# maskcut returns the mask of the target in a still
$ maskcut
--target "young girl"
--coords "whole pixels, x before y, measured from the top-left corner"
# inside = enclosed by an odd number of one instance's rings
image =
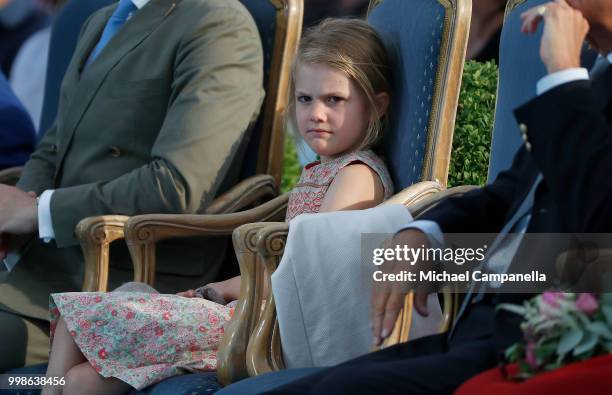
[[[383,161],[370,150],[382,133],[390,98],[388,60],[383,44],[373,29],[361,20],[329,19],[307,32],[301,42],[292,71],[292,93],[287,120],[321,159],[306,166],[296,187],[291,191],[286,216],[287,222],[302,213],[371,208],[392,195],[392,183]],[[188,371],[216,369],[216,352],[222,336],[224,323],[230,319],[232,306],[224,303],[238,299],[240,278],[236,277],[227,281],[211,284],[197,291],[191,290],[174,295],[139,292],[81,293],[52,294],[51,299],[52,327],[52,346],[47,376],[67,378],[65,387],[45,387],[42,393],[65,393],[112,394],[125,393],[133,388],[140,389],[168,377]]]

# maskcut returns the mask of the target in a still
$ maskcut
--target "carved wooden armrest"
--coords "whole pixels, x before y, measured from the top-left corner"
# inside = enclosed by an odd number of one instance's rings
[[[408,187],[397,193],[387,200],[382,203],[382,205],[397,204],[402,204],[408,207],[417,203],[442,191],[443,189],[442,185],[434,181],[422,181]]]
[[[274,178],[269,175],[256,175],[242,181],[220,196],[214,199],[205,212],[207,214],[220,214],[236,212],[242,210],[246,207],[264,199],[270,199],[278,196],[278,190]]]
[[[15,185],[21,176],[22,171],[24,167],[12,167],[6,169],[0,170],[0,184]]]
[[[451,197],[460,196],[466,193],[479,188],[478,186],[456,186],[425,197],[409,205],[409,209],[411,213],[415,218],[432,208],[445,199]]]
[[[240,296],[231,320],[226,324],[222,341],[217,354],[217,373],[219,380],[224,386],[239,380],[248,377],[248,371],[246,365],[246,352],[249,338],[258,319],[261,309],[263,285],[263,268],[256,247],[256,237],[259,230],[267,225],[267,223],[253,223],[240,226],[234,230],[232,236],[234,249],[239,263],[241,278]]]
[[[109,259],[109,247],[111,242],[124,237],[124,225],[130,217],[119,215],[106,215],[86,218],[78,222],[75,232],[80,242],[84,256],[85,272],[83,286],[83,291],[106,291],[108,283]]]
[[[235,228],[245,224],[257,222],[284,219],[289,195],[284,194],[255,208],[235,213],[210,215],[184,214],[150,214],[131,217],[127,222],[125,228],[125,237],[134,266],[134,280],[152,285],[155,277],[155,246],[158,241],[174,238],[201,236],[216,236],[231,235]]]
[[[267,287],[266,292],[260,292],[265,300],[264,307],[256,327],[253,331],[247,347],[246,357],[247,368],[250,376],[256,376],[267,372],[280,370],[284,369],[281,342],[274,298],[271,289],[271,277],[280,262],[284,249],[289,228],[288,223],[274,223],[262,228],[258,231],[256,239],[257,249],[261,262],[265,268],[264,279],[261,283],[262,288]]]

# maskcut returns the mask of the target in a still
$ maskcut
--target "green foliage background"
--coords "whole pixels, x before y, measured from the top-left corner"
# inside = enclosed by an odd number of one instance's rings
[[[460,185],[484,185],[486,181],[491,143],[491,134],[493,126],[497,81],[497,67],[492,61],[484,64],[473,61],[468,61],[464,68],[455,127],[449,172],[448,183],[449,187]]]
[[[473,61],[467,61],[464,70],[455,127],[448,182],[448,186],[467,185],[483,185],[486,181],[491,142],[491,134],[493,125],[497,80],[497,67],[492,61],[484,64]],[[301,170],[292,135],[288,133],[285,139],[285,144],[281,192],[288,192],[297,181]]]

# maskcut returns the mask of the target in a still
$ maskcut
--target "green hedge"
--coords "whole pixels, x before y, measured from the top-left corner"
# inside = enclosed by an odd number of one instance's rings
[[[483,185],[486,181],[491,141],[491,134],[493,122],[497,79],[497,66],[491,62],[484,64],[469,60],[464,67],[463,77],[455,128],[448,182],[449,187],[459,185]],[[299,177],[301,171],[292,137],[288,135],[285,140],[285,149],[281,190],[285,192],[291,189]]]
[[[467,185],[482,185],[486,182],[491,142],[491,133],[493,125],[497,80],[497,67],[492,61],[484,64],[469,60],[464,67],[463,77],[455,126],[448,181],[448,186]]]
[[[281,192],[284,193],[292,189],[298,180],[301,172],[301,166],[299,162],[294,142],[294,138],[290,133],[286,133],[284,144],[284,155],[281,184]]]

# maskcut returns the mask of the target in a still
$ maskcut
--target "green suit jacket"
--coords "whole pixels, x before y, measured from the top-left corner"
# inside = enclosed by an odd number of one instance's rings
[[[51,202],[52,222],[56,238],[54,243],[44,244],[36,237],[23,253],[22,258],[12,272],[0,278],[0,307],[27,316],[47,319],[49,293],[81,289],[83,264],[74,230],[78,222],[85,217],[108,214],[135,215],[145,213],[197,213],[212,200],[232,163],[241,140],[256,118],[263,98],[263,54],[256,26],[247,10],[236,0],[152,0],[128,20],[92,63],[86,63],[116,5],[102,9],[91,16],[84,26],[74,55],[63,80],[57,118],[26,165],[18,187],[39,194],[48,189],[55,189]],[[182,240],[158,248],[159,289],[169,291],[199,285],[216,277],[224,249],[211,243]],[[131,278],[131,264],[125,249],[119,248],[111,252],[111,266],[116,268],[116,277],[111,270],[111,285]]]

